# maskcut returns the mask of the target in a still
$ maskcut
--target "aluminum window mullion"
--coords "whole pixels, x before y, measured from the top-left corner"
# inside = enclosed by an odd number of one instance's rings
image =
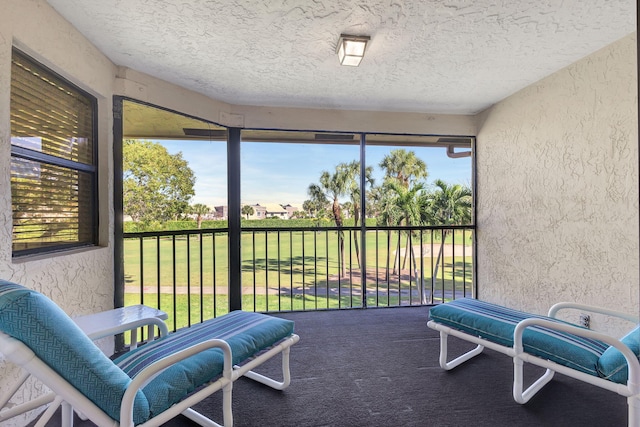
[[[11,156],[24,159],[36,161],[62,167],[73,170],[89,173],[95,173],[97,169],[95,165],[77,162],[70,160],[47,154],[38,152],[18,146],[12,145],[11,148]]]

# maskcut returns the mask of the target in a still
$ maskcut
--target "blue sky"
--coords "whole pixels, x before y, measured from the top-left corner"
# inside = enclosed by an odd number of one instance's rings
[[[312,144],[243,142],[241,148],[241,188],[243,204],[266,204],[270,203],[287,204],[301,208],[303,201],[308,199],[307,189],[311,183],[319,183],[319,177],[323,171],[334,171],[336,165],[342,162],[350,162],[359,158],[359,147],[352,145],[332,145]],[[175,141],[163,140],[158,142],[167,148],[170,155],[180,152],[196,175],[195,194],[191,203],[202,203],[211,207],[227,204],[226,181],[227,166],[226,161],[226,146],[225,142],[209,141]],[[444,148],[405,147],[405,149],[414,151],[418,157],[425,161],[429,175],[426,180],[427,186],[439,178],[451,184],[471,185],[471,158],[449,159]],[[374,167],[374,178],[377,185],[382,182],[383,172],[378,165],[384,156],[392,150],[400,147],[368,146],[366,150],[366,163]]]

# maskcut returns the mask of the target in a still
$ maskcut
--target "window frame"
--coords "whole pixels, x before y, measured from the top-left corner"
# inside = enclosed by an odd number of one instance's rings
[[[12,259],[33,255],[37,255],[53,253],[80,248],[98,246],[99,238],[98,155],[98,102],[96,97],[26,53],[14,46],[12,50],[12,63],[16,55],[31,63],[39,71],[64,84],[88,101],[91,109],[90,113],[91,133],[92,144],[90,156],[91,164],[67,159],[16,145],[10,142],[10,158],[42,163],[80,173],[88,174],[90,178],[88,203],[82,205],[89,213],[82,215],[79,212],[77,218],[79,224],[89,222],[88,226],[90,237],[90,241],[63,242],[24,249],[15,249],[16,240],[12,231]],[[10,94],[13,90],[14,77],[11,73]],[[10,116],[13,117],[13,105],[10,101]],[[12,190],[12,217],[14,213],[13,204],[13,187]],[[10,138],[14,137],[13,132],[10,132]],[[12,225],[16,220],[12,218]]]

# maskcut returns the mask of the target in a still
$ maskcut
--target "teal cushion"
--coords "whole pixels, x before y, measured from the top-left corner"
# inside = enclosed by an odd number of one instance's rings
[[[603,378],[622,384],[626,384],[628,377],[628,368],[626,360],[620,351],[614,347],[609,347],[600,358],[597,365],[598,369],[598,374]],[[640,360],[640,325],[622,338],[621,342],[627,346]]]
[[[123,355],[113,361],[132,378],[148,365],[171,354],[207,340],[216,338],[225,340],[232,349],[232,365],[237,365],[265,349],[290,336],[295,329],[292,321],[252,312],[234,311],[225,315],[178,331]],[[155,416],[182,399],[197,388],[220,376],[223,370],[223,355],[221,349],[210,349],[188,358],[172,366],[164,371],[142,389],[149,402],[151,416]]]
[[[501,345],[509,347],[513,347],[513,333],[518,322],[527,318],[535,318],[544,319],[559,323],[568,324],[557,319],[510,309],[502,306],[468,298],[464,298],[433,307],[430,311],[430,316],[432,320]],[[523,335],[523,343],[524,351],[528,353],[594,376],[598,375],[597,368],[598,359],[608,349],[608,344],[598,340],[590,339],[544,327],[535,326],[526,329]]]
[[[102,352],[56,304],[42,294],[13,283],[0,280],[0,330],[24,343],[45,363],[115,420],[119,420],[120,412],[120,402],[131,379],[107,357]],[[137,424],[146,421],[149,417],[149,409],[146,397],[140,390],[136,396],[134,410],[134,420]]]

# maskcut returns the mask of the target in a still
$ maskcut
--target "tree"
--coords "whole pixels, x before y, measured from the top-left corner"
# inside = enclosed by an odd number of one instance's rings
[[[313,215],[315,212],[315,204],[310,200],[305,200],[303,203],[302,208],[305,213],[310,216],[314,216]]]
[[[472,193],[469,187],[458,184],[450,185],[439,179],[434,182],[435,190],[431,196],[432,201],[429,211],[433,225],[463,225],[471,222]]]
[[[189,202],[194,193],[195,176],[187,161],[182,158],[182,152],[172,155],[161,144],[150,141],[140,140],[125,140],[123,146],[123,193],[124,213],[131,216],[133,220],[148,223],[154,221],[163,222],[188,212]]]
[[[209,214],[212,210],[207,206],[203,204],[199,203],[192,205],[190,211],[191,213],[196,215],[197,227],[199,229],[201,228],[202,222],[202,217],[205,215]]]
[[[377,224],[384,226],[393,226],[398,224],[400,220],[400,213],[398,207],[395,205],[392,191],[387,184],[390,180],[385,180],[381,186],[377,186],[371,189],[369,198],[376,213]],[[390,281],[390,260],[391,254],[388,249],[386,252],[386,259],[385,280]],[[386,234],[387,240],[387,248],[391,248],[392,233],[389,229]]]
[[[244,205],[241,210],[242,215],[246,215],[247,221],[251,215],[254,215],[255,211],[252,206],[248,205]]]
[[[344,185],[343,178],[337,173],[332,174],[327,171],[323,171],[320,177],[319,184],[311,184],[308,189],[308,193],[311,199],[316,206],[322,206],[331,203],[331,210],[336,226],[341,227],[343,226],[343,220],[340,206],[338,198],[344,193]]]
[[[386,184],[393,195],[392,203],[397,207],[396,218],[399,226],[406,226],[419,225],[420,221],[420,197],[425,187],[421,184],[414,184],[411,188],[407,188],[396,180],[389,180]],[[411,239],[407,237],[404,260],[401,268],[404,269],[409,256],[413,261],[414,269],[417,269],[413,248],[410,244]],[[408,237],[411,232],[407,232]]]
[[[441,180],[436,180],[434,184],[436,188],[429,198],[428,208],[424,210],[425,214],[432,225],[461,225],[471,223],[472,203],[472,192],[470,188],[459,184],[450,185]],[[443,256],[445,240],[450,231],[445,229],[442,234],[442,240],[438,256],[436,260],[432,280],[434,288],[440,262]]]
[[[392,151],[382,159],[379,165],[385,172],[385,188],[383,193],[388,197],[392,197],[392,199],[401,198],[408,195],[403,193],[402,189],[409,190],[412,184],[414,179],[426,178],[428,176],[426,163],[415,155],[415,151],[408,151],[404,149],[397,149]],[[386,200],[383,213],[388,224],[385,225],[401,225],[402,220],[406,218],[406,213],[409,206],[399,206],[394,200],[390,203]],[[411,196],[415,197],[418,192],[414,192]],[[388,235],[389,242],[391,238],[391,231]],[[398,186],[392,185],[394,181]],[[395,272],[395,260],[394,262],[394,274]],[[394,222],[389,222],[392,218]]]
[[[350,202],[345,202],[345,205],[350,208],[354,219],[354,227],[358,227],[361,207],[360,206],[360,163],[357,161],[352,161],[351,163],[343,164],[342,168],[345,175],[345,182],[346,192],[350,199]],[[354,246],[359,267],[361,267],[359,246],[357,237],[358,231],[354,229],[353,232]],[[365,168],[365,186],[368,182],[369,185],[373,186],[374,181],[372,177],[373,168],[370,166]]]
[[[322,210],[326,209],[327,201],[325,200],[320,200],[311,199],[303,201],[303,209],[308,215],[312,217],[316,217]]]
[[[350,163],[341,163],[337,165],[334,174],[324,170],[320,177],[319,184],[311,184],[308,189],[308,193],[313,203],[320,206],[325,206],[330,202],[333,219],[337,227],[343,227],[343,216],[339,198],[346,195],[352,196],[354,193],[354,182],[359,183],[359,162],[354,161]],[[344,231],[338,230],[338,239],[340,251],[340,256],[341,266],[340,273],[343,277],[345,273],[344,258]]]
[[[323,171],[320,177],[319,184],[311,184],[308,189],[308,193],[317,205],[325,205],[331,200],[331,210],[334,221],[337,227],[341,228],[343,225],[343,219],[340,205],[339,198],[345,192],[345,178],[340,171],[340,167],[338,166],[335,173],[332,174],[327,171]],[[344,232],[338,229],[338,244],[340,252],[340,276],[345,276],[344,255]]]
[[[397,149],[391,151],[389,155],[385,156],[379,165],[385,172],[386,177],[395,178],[406,188],[410,188],[409,187],[413,178],[418,179],[425,178],[428,176],[426,163],[415,155],[415,151],[407,151],[403,149]]]

